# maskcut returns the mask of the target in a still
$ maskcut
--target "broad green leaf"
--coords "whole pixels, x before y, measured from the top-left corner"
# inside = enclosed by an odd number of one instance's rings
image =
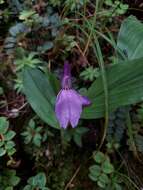
[[[50,72],[49,71],[46,73],[49,81],[53,89],[55,94],[57,95],[60,90],[60,81],[54,76],[56,75],[54,75]]]
[[[23,71],[23,79],[24,91],[29,103],[30,103],[35,112],[38,114],[41,119],[51,126],[55,128],[59,128],[59,126],[57,120],[55,116],[53,101],[52,102],[53,97],[57,97],[56,96],[52,87],[48,79],[45,74],[43,74],[40,70],[36,69],[32,69],[25,67]]]
[[[129,61],[123,61],[124,64],[119,64],[113,65],[108,68],[106,73],[107,77],[108,90],[109,96],[109,112],[113,111],[117,108],[121,106],[133,104],[139,102],[143,99],[143,63],[143,58],[138,59]],[[82,115],[82,118],[88,119],[92,119],[99,118],[104,116],[105,108],[104,103],[105,101],[102,80],[101,75],[91,86],[88,91],[87,95],[91,101],[92,105],[84,109],[84,111]]]
[[[131,16],[124,20],[121,26],[118,37],[117,47],[122,50],[126,54],[127,52],[127,58],[130,60],[143,57],[143,24],[133,16]]]

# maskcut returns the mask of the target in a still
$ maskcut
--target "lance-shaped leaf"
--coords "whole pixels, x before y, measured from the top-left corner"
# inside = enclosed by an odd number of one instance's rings
[[[143,57],[143,24],[133,16],[131,16],[124,20],[121,26],[118,37],[117,46],[120,50],[124,52],[129,60]]]
[[[142,58],[134,60],[121,62],[125,64],[117,64],[108,68],[106,73],[107,75],[107,79],[109,95],[109,111],[111,112],[115,110],[117,108],[121,106],[133,104],[138,102],[142,100],[143,98],[143,58]],[[88,91],[86,95],[91,99],[92,105],[89,107],[85,108],[83,114],[82,113],[82,118],[88,119],[92,119],[99,118],[104,116],[105,110],[104,101],[105,103],[104,96],[104,92],[101,75],[91,86]]]
[[[51,126],[55,128],[59,128],[59,126],[57,120],[55,116],[54,107],[55,100],[56,98],[55,93],[47,76],[39,70],[37,69],[33,69],[25,67],[23,71],[23,79],[24,91],[28,101],[33,109],[41,119]]]

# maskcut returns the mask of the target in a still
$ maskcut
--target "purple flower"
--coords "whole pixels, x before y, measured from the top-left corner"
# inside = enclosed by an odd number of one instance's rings
[[[71,125],[73,128],[77,126],[82,110],[82,106],[85,106],[90,105],[91,102],[86,97],[82,96],[77,92],[73,89],[70,87],[72,87],[71,82],[71,75],[70,66],[68,62],[66,61],[64,65],[64,72],[62,82],[62,88],[57,96],[56,100],[55,111],[56,115],[61,127],[65,129],[67,128],[68,124],[72,124]]]

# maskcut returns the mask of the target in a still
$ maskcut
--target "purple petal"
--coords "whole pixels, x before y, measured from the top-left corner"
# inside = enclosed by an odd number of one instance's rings
[[[82,110],[82,104],[80,99],[80,95],[74,90],[68,90],[68,104],[69,108],[70,122],[73,128],[77,126],[78,122],[79,121]]]
[[[69,121],[69,113],[68,102],[66,90],[61,90],[58,95],[56,101],[55,111],[56,115],[61,127],[65,129],[67,128]]]
[[[72,89],[70,89],[66,90],[64,89],[59,92],[59,93],[56,100],[56,104],[55,109],[56,115],[61,127],[65,129],[66,129],[69,123],[70,123],[73,128],[77,126],[78,122],[79,121],[82,110],[82,105],[89,105],[91,102],[86,97],[82,96],[76,92],[76,91]]]
[[[84,106],[88,106],[92,103],[91,102],[88,98],[84,96],[79,96],[81,97],[82,105]]]

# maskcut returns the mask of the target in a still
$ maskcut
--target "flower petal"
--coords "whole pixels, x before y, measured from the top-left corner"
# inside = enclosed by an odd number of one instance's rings
[[[78,122],[79,121],[82,110],[82,104],[80,99],[80,95],[74,90],[68,90],[68,101],[69,111],[70,121],[71,125],[73,128],[77,126]]]
[[[56,115],[61,127],[65,129],[67,128],[69,121],[71,125],[74,129],[76,127],[80,118],[80,117],[82,110],[82,105],[89,105],[91,103],[87,97],[82,96],[75,91],[76,90],[70,89],[64,89],[59,92],[59,93],[56,100],[56,104],[55,109]]]
[[[91,101],[85,96],[80,96],[81,98],[82,104],[83,106],[87,106],[91,104]]]
[[[67,128],[69,121],[69,111],[68,102],[66,90],[61,90],[58,95],[56,100],[55,111],[56,115],[61,127],[65,129]]]

